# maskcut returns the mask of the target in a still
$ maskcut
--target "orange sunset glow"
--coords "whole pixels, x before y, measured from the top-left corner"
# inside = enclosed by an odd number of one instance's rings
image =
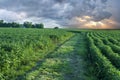
[[[114,27],[110,25],[115,25],[117,23],[111,19],[107,19],[100,21],[94,21],[92,20],[93,18],[89,16],[84,16],[82,17],[76,17],[75,20],[81,24],[84,24],[81,26],[85,26],[83,28],[97,29],[109,29],[107,28],[111,29],[115,28]]]

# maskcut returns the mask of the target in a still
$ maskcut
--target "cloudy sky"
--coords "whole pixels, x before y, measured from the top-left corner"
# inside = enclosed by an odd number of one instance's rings
[[[120,15],[119,17],[120,9],[120,4],[119,6],[120,0],[0,0],[0,19],[4,20],[7,22],[18,22],[22,23],[25,21],[30,21],[34,23],[44,23],[46,27],[54,27],[56,26],[76,28],[93,28],[97,29],[102,28],[120,28]]]

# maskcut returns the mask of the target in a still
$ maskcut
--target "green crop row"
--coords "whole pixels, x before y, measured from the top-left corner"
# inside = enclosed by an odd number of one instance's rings
[[[17,78],[22,75],[28,71],[32,69],[32,67],[36,66],[37,65],[36,62],[39,62],[37,61],[41,60],[47,56],[47,54],[55,49],[55,47],[62,43],[68,39],[73,36],[73,33],[68,32],[64,30],[43,29],[0,29],[0,80],[13,80]]]
[[[102,39],[103,43],[106,45],[110,46],[111,48],[114,52],[119,54],[120,56],[120,46],[117,45],[112,43],[107,39]]]
[[[97,48],[97,47],[94,43],[94,39],[93,41],[92,37],[90,37],[89,33],[87,36],[87,40],[89,48],[89,50],[91,57],[92,63],[95,69],[95,74],[98,78],[98,80],[119,80],[120,78],[120,71],[115,68],[111,63],[109,60],[110,59],[108,59],[103,55],[102,54],[99,48]]]
[[[120,58],[119,54],[113,52],[110,46],[106,45],[104,45],[102,41],[100,39],[94,38],[95,44],[101,51],[103,54],[104,55],[110,60],[113,65],[115,65],[115,68],[116,66],[119,70],[120,68]]]

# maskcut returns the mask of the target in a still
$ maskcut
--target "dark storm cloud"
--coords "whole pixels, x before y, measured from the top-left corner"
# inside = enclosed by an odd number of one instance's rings
[[[106,0],[101,0],[102,3],[106,3],[108,1]]]
[[[94,17],[94,19],[92,20],[96,21],[100,21],[105,19],[109,19],[112,15],[111,13],[104,11],[99,11],[93,15]]]
[[[60,3],[61,3],[67,0],[53,0]]]
[[[17,13],[24,12],[26,13],[28,18],[32,17],[36,17],[39,18],[55,20],[57,24],[64,25],[65,25],[69,24],[70,20],[71,20],[75,17],[79,17],[86,16],[86,15],[92,17],[92,20],[96,21],[100,21],[105,19],[109,19],[112,15],[111,13],[106,10],[106,6],[109,4],[107,4],[108,0],[1,0],[0,3],[0,9],[5,9],[9,11],[12,11]]]
[[[114,0],[114,2],[110,1],[113,5],[112,4],[111,10],[112,15],[113,13],[113,18],[118,22],[120,23],[120,0]]]

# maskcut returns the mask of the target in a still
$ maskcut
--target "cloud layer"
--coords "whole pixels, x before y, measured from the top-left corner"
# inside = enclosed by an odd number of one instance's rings
[[[120,18],[116,17],[116,19],[113,12],[111,12],[111,8],[113,11],[115,7],[113,4],[113,1],[115,5],[116,4],[115,0],[107,1],[109,0],[0,0],[0,19],[3,19],[7,21],[13,21],[22,22],[27,20],[36,23],[42,22],[46,24],[46,26],[50,25],[50,22],[52,26],[66,26],[71,27],[90,28],[86,26],[84,26],[91,23],[92,26],[92,23],[93,21],[95,25],[91,27],[94,27],[100,26],[101,28],[102,24],[112,24],[107,20],[111,19],[111,22],[116,22],[116,25],[114,23],[113,26],[115,27],[117,25],[117,29],[119,25],[120,24],[117,24],[120,20]],[[117,12],[116,13],[117,15]]]

